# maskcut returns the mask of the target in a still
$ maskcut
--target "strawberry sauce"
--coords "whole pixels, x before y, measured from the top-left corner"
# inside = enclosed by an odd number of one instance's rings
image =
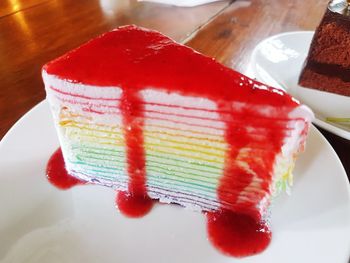
[[[262,252],[269,245],[271,238],[271,233],[268,227],[262,222],[256,220],[252,217],[244,214],[240,214],[227,210],[221,210],[214,212],[209,212],[206,214],[207,218],[207,230],[209,239],[216,248],[226,255],[237,257],[243,257],[253,255]]]
[[[142,100],[137,95],[137,93],[129,89],[125,89],[121,102],[121,111],[123,118],[124,133],[126,149],[127,169],[129,177],[128,188],[128,192],[120,192],[117,194],[116,203],[120,211],[125,215],[131,217],[140,217],[148,213],[151,209],[153,205],[153,200],[148,197],[146,186],[146,163],[144,147],[143,128],[144,121]]]
[[[67,171],[65,167],[64,161],[62,153],[61,148],[58,148],[53,154],[49,160],[47,166],[46,171],[46,175],[49,182],[55,186],[60,189],[65,190],[77,185],[81,185],[86,183],[86,182],[78,179],[70,175]]]

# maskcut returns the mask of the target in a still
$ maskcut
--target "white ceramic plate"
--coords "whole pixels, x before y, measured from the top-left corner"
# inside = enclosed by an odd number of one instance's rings
[[[350,119],[350,97],[343,96],[326,92],[300,87],[298,84],[298,80],[303,64],[308,53],[309,47],[313,36],[313,32],[298,31],[300,32],[291,32],[279,34],[268,38],[259,43],[253,51],[251,61],[251,67],[252,75],[256,77],[259,81],[284,89],[303,103],[309,106],[314,112],[316,116],[314,123],[327,130],[337,135],[350,140],[350,122],[340,123],[326,122],[326,118],[346,118]]]
[[[295,172],[295,185],[291,196],[281,196],[276,200],[272,213],[272,225],[273,237],[272,242],[266,251],[259,255],[242,259],[237,259],[224,256],[215,250],[207,239],[205,219],[203,215],[170,205],[157,205],[148,215],[141,219],[128,219],[119,214],[114,206],[114,192],[110,189],[98,186],[81,186],[65,191],[60,191],[47,182],[44,173],[48,159],[58,145],[47,103],[42,102],[22,118],[9,132],[0,143],[0,263],[6,263],[99,262],[110,263],[150,262],[154,263],[233,262],[267,262],[272,263],[319,262],[347,262],[350,251],[350,202],[349,185],[343,168],[334,151],[318,131],[312,127],[308,141],[307,150],[298,160]]]

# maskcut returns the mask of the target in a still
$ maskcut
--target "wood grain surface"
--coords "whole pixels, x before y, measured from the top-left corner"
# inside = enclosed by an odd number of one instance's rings
[[[249,0],[223,1],[191,8],[184,8],[144,2],[140,3],[134,0],[6,0],[0,2],[0,138],[2,138],[12,125],[26,112],[36,104],[45,98],[45,94],[40,74],[40,69],[43,64],[97,35],[121,25],[128,24],[135,24],[158,30],[180,42],[184,42],[198,51],[215,58],[226,65],[243,72],[246,70],[252,50],[258,42],[267,37],[282,32],[300,30],[314,30],[321,18],[329,0]],[[350,175],[350,142],[346,140],[320,129],[339,155],[346,169],[348,175]]]

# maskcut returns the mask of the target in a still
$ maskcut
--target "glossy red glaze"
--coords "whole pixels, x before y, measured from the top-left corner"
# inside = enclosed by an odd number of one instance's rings
[[[61,148],[58,148],[53,154],[50,158],[46,169],[46,175],[49,182],[58,188],[63,189],[68,189],[74,186],[84,184],[87,182],[78,179],[68,174],[67,170],[66,170]]]
[[[185,46],[176,43],[166,36],[154,31],[133,26],[124,26],[96,38],[45,65],[43,69],[48,73],[72,82],[101,86],[118,86],[127,89],[139,90],[146,87],[184,94],[209,98],[214,100],[235,101],[241,101],[256,104],[266,104],[278,106],[296,105],[289,95],[282,91],[274,89],[250,79],[243,75],[222,65],[211,58],[202,55]]]

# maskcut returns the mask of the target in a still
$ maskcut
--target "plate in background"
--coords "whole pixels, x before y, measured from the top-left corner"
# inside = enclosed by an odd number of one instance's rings
[[[298,31],[296,32],[289,32],[276,35],[268,38],[259,43],[255,48],[252,54],[250,68],[251,73],[257,80],[278,88],[282,88],[299,100],[310,107],[314,112],[316,117],[314,123],[328,131],[344,138],[350,140],[350,97],[343,96],[335,94],[302,87],[298,85],[298,80],[303,64],[308,53],[309,48],[314,32],[308,31]]]

